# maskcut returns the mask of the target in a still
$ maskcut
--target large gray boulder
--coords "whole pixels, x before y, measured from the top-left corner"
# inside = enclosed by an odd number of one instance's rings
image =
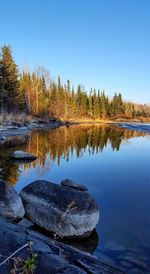
[[[7,258],[17,250],[22,247],[27,243],[32,242],[32,253],[37,253],[37,258],[35,262],[35,267],[34,274],[63,274],[88,274],[86,273],[95,274],[119,274],[123,273],[115,268],[101,262],[97,259],[87,254],[69,246],[51,239],[38,233],[25,228],[15,224],[9,222],[0,218],[0,264]],[[0,274],[8,274],[13,268],[13,260],[11,259],[1,265],[0,266]],[[12,257],[17,257],[21,259],[26,260],[30,258],[30,253],[28,245]],[[16,270],[14,273],[25,273],[25,271],[17,271],[20,266],[16,265]]]
[[[29,161],[35,160],[38,158],[30,153],[19,150],[16,151],[15,151],[11,154],[11,158],[17,160],[28,160],[26,161],[31,160]]]
[[[99,218],[99,212],[95,200],[87,192],[83,192],[76,189],[71,188],[58,185],[50,182],[40,180],[32,183],[27,186],[22,190],[20,194],[24,204],[26,214],[29,219],[36,224],[40,226],[62,238],[67,237],[85,237],[90,235],[96,226],[98,222]]]
[[[12,186],[2,180],[0,180],[0,216],[5,217],[3,218],[16,219],[21,218],[23,217],[25,213],[21,198],[19,196]]]

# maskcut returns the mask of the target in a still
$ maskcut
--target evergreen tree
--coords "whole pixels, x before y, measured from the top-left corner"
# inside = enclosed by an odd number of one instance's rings
[[[88,112],[90,117],[93,117],[93,100],[92,89],[91,89],[88,99]]]
[[[78,85],[77,90],[77,98],[76,96],[77,99],[76,100],[78,113],[78,117],[80,117],[81,113],[82,104],[82,100],[81,87],[82,86]]]
[[[74,86],[72,86],[71,95],[71,107],[72,113],[71,111],[72,117],[72,118],[76,117],[77,113],[76,100],[75,91],[74,90]]]
[[[104,118],[108,115],[109,111],[109,104],[108,99],[105,95],[105,94],[104,90],[101,94],[101,113],[103,118]]]
[[[112,115],[116,116],[119,115],[124,114],[125,112],[125,107],[123,103],[122,96],[119,92],[118,96],[116,92],[115,95],[114,94],[111,106],[111,111]]]
[[[124,114],[125,112],[125,106],[123,102],[121,93],[119,93],[118,96],[118,114]]]
[[[4,107],[7,111],[15,111],[18,109],[20,109],[25,102],[25,98],[21,91],[19,86],[19,82],[18,77],[19,77],[17,65],[16,65],[12,56],[12,54],[10,46],[8,46],[4,45],[1,49],[0,65],[1,77],[1,83],[3,83],[3,87],[1,87],[1,95],[3,91],[3,95]]]
[[[49,80],[48,73],[44,68],[39,66],[36,71],[31,74],[23,72],[20,76],[18,73],[18,69],[12,56],[11,48],[5,45],[1,48],[0,61],[0,105],[1,113],[3,109],[7,111],[27,111],[28,113],[40,116],[48,116],[55,119],[88,118],[95,119],[111,117],[109,118],[115,118],[127,115],[127,118],[132,118],[140,116],[145,117],[150,117],[150,107],[147,105],[141,105],[123,101],[121,93],[115,93],[111,101],[106,95],[104,91],[102,92],[91,89],[90,94],[86,93],[84,88],[79,85],[75,91],[73,86],[71,90],[69,79],[65,85],[61,84],[60,76],[58,76],[58,81],[50,81],[49,88],[48,86]]]
[[[95,120],[97,118],[99,118],[99,113],[100,115],[99,110],[100,112],[99,105],[99,99],[96,93],[96,90],[94,89],[93,101],[94,107],[93,105],[94,109],[94,116]]]
[[[63,117],[64,115],[64,113],[65,109],[64,111],[65,98],[64,94],[63,87],[61,84],[61,80],[59,75],[58,77],[57,88],[57,111],[58,117]]]

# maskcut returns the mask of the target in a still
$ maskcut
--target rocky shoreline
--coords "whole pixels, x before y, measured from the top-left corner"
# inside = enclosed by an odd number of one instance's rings
[[[92,196],[88,193],[87,189],[83,189],[83,186],[74,182],[67,180],[67,186],[63,181],[61,185],[52,183],[52,182],[42,180],[38,180],[31,183],[24,187],[19,194],[15,190],[15,189],[6,182],[0,179],[0,216],[12,220],[17,220],[24,217],[24,215],[31,221],[35,224],[44,229],[52,233],[56,236],[60,238],[77,237],[81,237],[81,238],[90,236],[94,230],[99,220],[99,210],[95,201]]]
[[[36,120],[29,123],[11,122],[7,122],[0,125],[0,143],[4,142],[9,138],[15,136],[23,135],[27,135],[31,130],[50,129],[54,129],[63,126],[67,126],[75,124],[82,124],[84,123],[83,122],[68,122],[54,121]],[[129,123],[121,122],[115,123],[117,122],[109,122],[111,123],[106,122],[106,124],[110,124],[124,129],[134,130],[144,132],[150,132],[150,124],[138,123],[133,123],[135,122]],[[94,124],[94,121],[93,123],[89,122],[84,122],[85,123],[92,124]],[[104,124],[104,122],[101,123]]]
[[[66,122],[53,121],[49,122],[42,120],[38,120],[30,123],[10,122],[7,122],[0,125],[0,145],[7,143],[9,143],[9,139],[13,138],[14,137],[19,139],[19,136],[28,136],[31,130],[49,129],[53,129],[57,128],[61,126],[68,125],[68,123]]]
[[[79,237],[88,237],[93,231],[99,219],[99,211],[95,202],[84,186],[69,180],[63,181],[61,185],[54,184],[46,181],[36,181],[26,186],[19,194],[8,184],[0,179],[0,243],[0,273],[19,273],[17,272],[10,272],[13,266],[12,267],[13,258],[10,259],[5,263],[6,258],[19,249],[20,250],[17,255],[22,262],[29,260],[32,255],[31,250],[29,255],[27,247],[29,242],[32,242],[32,253],[36,255],[35,269],[34,274],[41,274],[41,270],[44,274],[65,273],[72,273],[76,274],[85,273],[97,274],[104,273],[116,274],[123,273],[118,270],[99,261],[99,260],[85,252],[77,250],[76,248],[70,246],[65,243],[65,238],[70,236],[74,238]],[[34,231],[32,227],[35,224],[45,229],[53,234],[52,239]],[[64,238],[64,242],[60,242],[58,238]]]
[[[33,255],[31,254],[36,254],[36,257],[34,274],[41,274],[41,272],[45,274],[63,274],[61,273],[70,274],[105,274],[119,274],[124,273],[106,264],[100,262],[99,260],[84,252],[79,251],[75,248],[51,239],[36,232],[23,227],[19,224],[15,224],[7,220],[0,218],[0,239],[1,243],[0,248],[0,273],[7,274],[14,268],[13,262],[13,258],[2,264],[2,263],[9,256],[17,250],[24,246],[26,246],[22,250],[15,254],[15,258],[26,261]],[[28,249],[28,243],[32,243],[32,247],[30,251]],[[17,268],[17,265],[14,266]]]

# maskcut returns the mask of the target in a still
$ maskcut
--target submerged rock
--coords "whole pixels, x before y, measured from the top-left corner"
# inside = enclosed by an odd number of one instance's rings
[[[70,187],[81,191],[88,191],[88,188],[87,188],[83,185],[77,183],[71,180],[67,179],[61,181],[61,185],[64,186]]]
[[[21,218],[23,217],[25,213],[21,198],[19,196],[12,186],[11,186],[7,183],[6,183],[2,180],[0,180],[0,216],[4,217],[5,218],[16,219]]]
[[[18,151],[14,151],[11,155],[11,158],[17,160],[28,160],[26,161],[31,160],[29,161],[33,160],[36,160],[37,158],[37,157],[27,152],[22,151],[20,150],[16,150]]]
[[[101,262],[97,259],[91,256],[86,253],[78,251],[76,249],[62,243],[52,240],[45,236],[41,235],[38,233],[27,229],[16,224],[14,224],[0,218],[0,255],[0,263],[19,248],[32,241],[32,252],[37,254],[37,258],[35,262],[35,267],[34,274],[42,274],[40,273],[49,274],[63,274],[61,273],[70,274],[85,274],[89,273],[94,274],[121,274],[122,272],[108,265]],[[10,273],[10,272],[13,267],[13,260],[10,260],[0,266],[0,273],[6,274]],[[26,260],[30,257],[28,246],[15,255],[17,257]]]
[[[98,222],[99,218],[99,211],[96,204],[95,200],[88,193],[80,191],[76,189],[61,186],[50,182],[40,180],[32,183],[27,186],[22,190],[20,194],[24,204],[26,214],[29,219],[36,224],[44,228],[49,231],[54,233],[60,237],[85,237],[90,235],[96,226]]]
[[[22,219],[22,220],[18,222],[18,226],[19,225],[26,228],[31,229],[32,229],[33,225],[34,225],[33,222],[32,222],[26,218]]]

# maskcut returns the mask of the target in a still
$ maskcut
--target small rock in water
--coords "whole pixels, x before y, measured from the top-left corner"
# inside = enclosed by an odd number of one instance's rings
[[[36,160],[37,158],[37,157],[27,152],[26,152],[19,150],[17,151],[15,151],[10,155],[12,159],[19,160]]]
[[[19,196],[12,186],[2,180],[0,180],[0,216],[5,217],[3,218],[16,219],[21,218],[23,217],[25,213],[21,198]]]
[[[63,180],[62,179],[61,184],[62,186],[66,186],[72,188],[82,191],[88,191],[88,188],[83,185],[77,183],[71,180],[67,179]]]

